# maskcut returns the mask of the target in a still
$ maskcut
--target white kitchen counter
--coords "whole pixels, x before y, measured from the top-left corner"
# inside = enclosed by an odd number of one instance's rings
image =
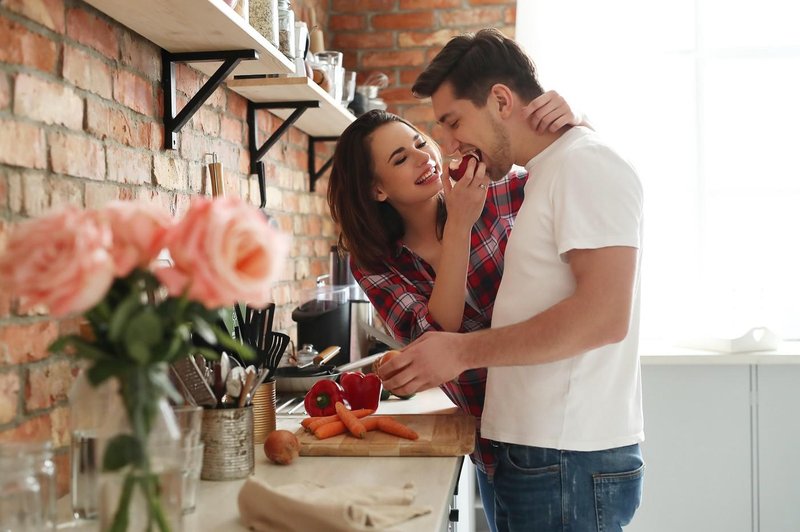
[[[641,343],[640,348],[640,357],[642,366],[653,365],[766,365],[800,364],[800,341],[787,341],[781,343],[776,351],[771,351],[728,353],[686,348],[661,344],[655,344]]]
[[[418,490],[414,505],[431,505],[433,513],[415,518],[402,525],[390,529],[399,532],[431,532],[445,529],[453,494],[458,478],[462,457],[300,457],[288,466],[275,465],[267,460],[262,449],[259,445],[256,449],[256,468],[254,476],[275,486],[308,480],[324,485],[355,484],[403,487],[406,482],[412,482]],[[184,518],[185,531],[228,531],[247,530],[240,524],[236,497],[245,479],[234,481],[200,481],[196,511]],[[455,412],[456,408],[438,388],[420,393],[410,400],[391,400],[381,402],[379,410],[381,414],[437,413]],[[278,429],[297,430],[301,417],[278,419]]]

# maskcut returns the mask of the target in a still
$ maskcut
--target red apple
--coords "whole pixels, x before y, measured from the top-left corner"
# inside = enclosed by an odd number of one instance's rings
[[[452,179],[456,181],[460,180],[464,175],[467,169],[468,164],[471,159],[475,159],[478,163],[483,159],[480,151],[476,150],[464,154],[460,160],[455,159],[450,162],[449,169],[449,174]]]

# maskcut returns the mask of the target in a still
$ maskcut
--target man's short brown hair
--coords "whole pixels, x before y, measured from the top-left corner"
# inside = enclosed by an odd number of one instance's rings
[[[538,82],[532,60],[516,42],[508,38],[495,28],[487,28],[473,34],[469,33],[455,37],[448,42],[416,80],[412,88],[414,95],[419,98],[430,97],[445,82],[451,83],[456,99],[468,99],[478,107],[484,107],[490,88],[497,83],[505,84],[522,97],[532,101],[544,92]]]

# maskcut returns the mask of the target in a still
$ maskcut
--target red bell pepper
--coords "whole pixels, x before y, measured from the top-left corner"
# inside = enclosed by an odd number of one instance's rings
[[[343,388],[339,384],[332,380],[326,379],[321,379],[315,383],[307,393],[304,400],[305,409],[309,416],[327,416],[336,414],[335,406],[336,402],[345,402],[345,396]]]
[[[376,374],[372,373],[366,375],[359,371],[345,372],[340,376],[339,381],[349,402],[352,409],[359,409],[363,408],[377,410],[379,404],[381,393],[383,388],[381,380]]]

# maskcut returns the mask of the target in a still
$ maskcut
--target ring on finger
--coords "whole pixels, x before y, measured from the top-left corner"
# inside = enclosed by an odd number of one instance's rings
[[[487,185],[482,183],[478,184],[478,187],[485,190],[486,188],[487,190]]]

